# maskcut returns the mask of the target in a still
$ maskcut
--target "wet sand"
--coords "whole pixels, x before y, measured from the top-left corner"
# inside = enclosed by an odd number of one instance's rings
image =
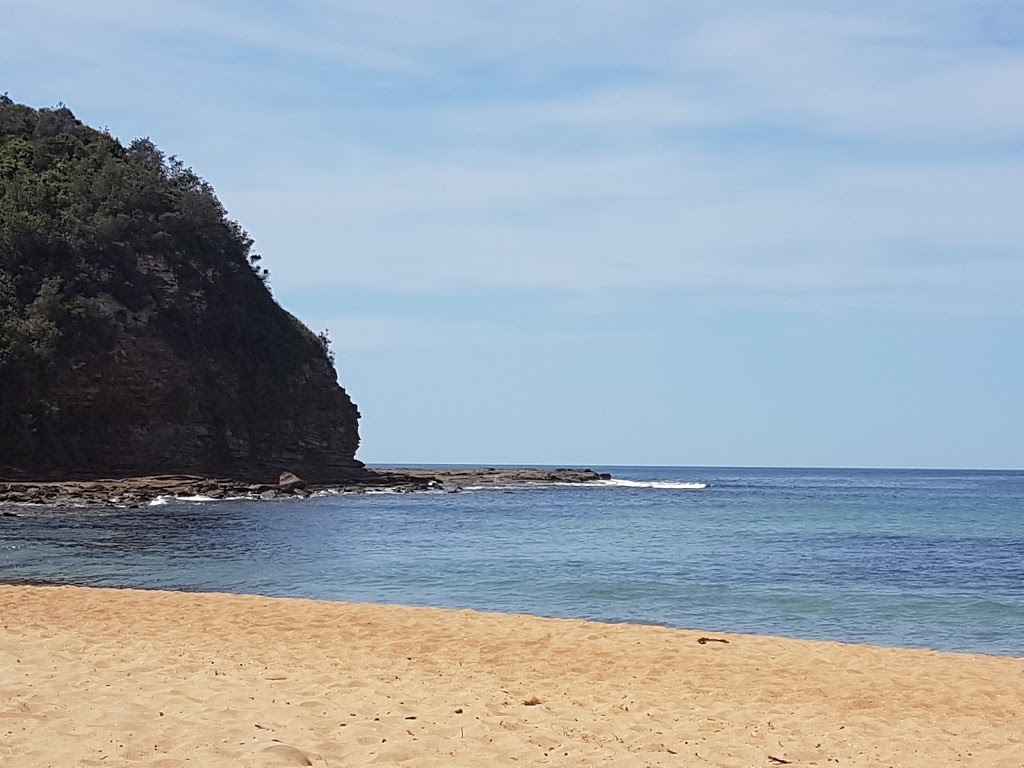
[[[0,585],[0,767],[56,766],[365,766],[607,765],[612,766],[903,766],[925,768],[959,765],[1017,768],[1024,764],[1024,659],[979,656],[458,611],[225,595]]]

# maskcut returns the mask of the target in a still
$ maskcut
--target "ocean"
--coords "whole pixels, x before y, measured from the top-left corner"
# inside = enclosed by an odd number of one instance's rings
[[[0,517],[0,581],[249,593],[277,596],[434,606],[782,636],[1024,657],[1024,471],[715,468],[711,467],[593,467],[616,478],[599,486],[537,486],[410,494],[378,493],[322,496],[305,500],[167,501],[136,509],[0,506],[18,517]]]

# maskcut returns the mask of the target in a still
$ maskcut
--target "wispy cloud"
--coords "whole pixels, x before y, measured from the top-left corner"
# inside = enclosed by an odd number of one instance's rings
[[[448,165],[374,157],[366,166],[340,166],[324,182],[304,175],[274,177],[274,187],[257,187],[234,202],[278,233],[289,227],[335,232],[329,248],[303,255],[292,274],[288,264],[276,279],[303,281],[313,268],[323,282],[406,291],[455,291],[467,288],[576,291],[691,290],[739,293],[747,300],[761,291],[774,302],[781,292],[797,296],[841,290],[866,294],[883,289],[894,304],[909,303],[914,295],[933,295],[941,306],[1006,311],[1016,307],[1022,262],[1014,244],[1024,242],[1024,226],[1014,212],[1024,165],[991,162],[878,164],[833,163],[827,171],[792,170],[697,151],[685,154],[563,159],[448,158]],[[265,243],[271,253],[290,249],[285,240]]]
[[[1024,57],[1019,49],[1009,49],[965,36],[950,40],[943,28],[925,25],[919,18],[890,20],[883,16],[776,13],[736,16],[713,21],[685,59],[722,79],[738,107],[754,119],[783,121],[852,137],[898,139],[929,143],[945,139],[1016,140],[1024,124],[1024,105],[1008,96],[1024,74]]]
[[[16,99],[57,91],[73,106],[117,103],[114,131],[147,132],[210,176],[233,213],[254,233],[279,285],[339,284],[379,291],[542,290],[555,292],[698,291],[732,301],[809,306],[885,303],[1018,312],[1024,232],[1016,207],[1024,181],[1024,104],[1014,96],[1024,78],[1024,40],[1012,33],[1013,7],[953,2],[774,3],[575,2],[363,1],[340,4],[315,0],[278,5],[229,2],[137,3],[115,0],[97,7],[53,0],[14,3],[7,13],[11,43],[0,56]]]

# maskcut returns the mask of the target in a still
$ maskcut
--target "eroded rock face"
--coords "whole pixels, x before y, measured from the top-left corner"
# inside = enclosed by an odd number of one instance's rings
[[[354,458],[358,445],[358,410],[338,383],[331,363],[313,353],[279,369],[253,352],[253,363],[204,355],[192,356],[153,335],[130,336],[127,332],[112,355],[81,354],[65,361],[42,394],[47,411],[22,414],[23,430],[18,452],[5,452],[4,465],[21,458],[15,467],[34,477],[127,477],[156,474],[191,474],[233,477],[254,482],[274,483],[286,467],[318,483],[344,479],[363,465]]]
[[[54,362],[44,386],[0,406],[14,423],[0,441],[0,475],[44,477],[123,477],[157,474],[195,474],[234,477],[255,482],[275,482],[286,467],[316,483],[344,479],[363,465],[354,458],[358,445],[358,410],[336,379],[335,371],[326,357],[297,330],[289,361],[263,355],[260,349],[243,347],[230,354],[184,348],[168,342],[146,324],[119,326],[119,336],[111,352],[82,351]],[[274,305],[264,311],[285,313]]]
[[[358,410],[337,380],[327,343],[275,303],[246,232],[229,218],[208,184],[144,139],[125,147],[108,134],[84,126],[67,109],[35,110],[0,97],[0,477],[67,478],[194,474],[274,484],[285,469],[312,483],[336,482],[358,472]]]

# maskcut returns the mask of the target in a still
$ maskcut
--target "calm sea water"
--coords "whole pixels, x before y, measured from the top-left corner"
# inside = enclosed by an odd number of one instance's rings
[[[1024,656],[1024,472],[600,467],[631,483],[598,487],[532,487],[429,494],[342,495],[301,501],[174,502],[132,510],[16,508],[19,517],[0,517],[0,580],[244,593],[453,607],[869,643]],[[701,491],[677,486],[693,481],[711,484]]]

